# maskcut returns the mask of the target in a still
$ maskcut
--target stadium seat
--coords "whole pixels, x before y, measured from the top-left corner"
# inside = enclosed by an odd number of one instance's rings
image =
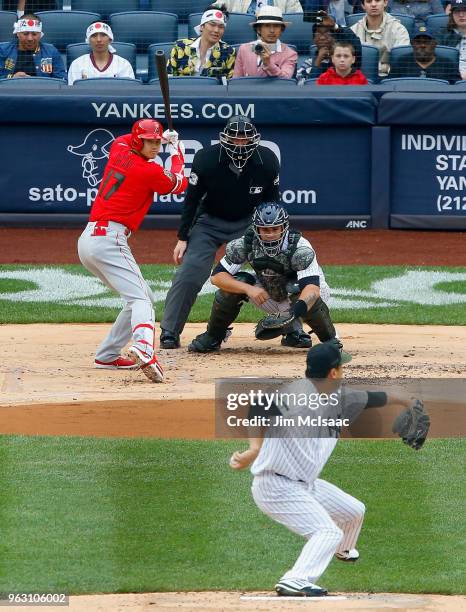
[[[16,21],[17,17],[16,13],[8,11],[0,11],[0,42],[7,42],[13,40],[13,28]]]
[[[60,79],[45,77],[29,77],[27,78],[6,78],[0,79],[0,87],[9,87],[13,89],[33,89],[33,90],[42,88],[53,89],[60,89],[68,85]]]
[[[118,55],[128,60],[131,64],[135,72],[136,70],[136,46],[131,43],[114,42],[113,45],[115,47],[117,55]],[[90,46],[86,43],[76,43],[67,46],[66,53],[66,65],[69,69],[70,64],[77,58],[90,52]]]
[[[378,70],[379,60],[379,52],[378,48],[371,45],[363,44],[361,46],[362,54],[361,69],[366,78],[372,82],[376,84],[379,80]]]
[[[201,88],[215,86],[222,86],[220,82],[216,78],[212,77],[190,76],[184,77],[169,77],[170,90],[174,89],[185,88]],[[149,84],[154,85],[158,85],[160,79],[156,78],[149,80]]]
[[[91,78],[89,79],[76,80],[72,87],[77,87],[80,89],[89,89],[93,91],[98,91],[100,92],[117,89],[123,89],[135,87],[139,87],[143,85],[141,81],[137,79],[123,78]]]
[[[181,22],[187,22],[188,16],[192,13],[202,13],[207,6],[209,6],[209,1],[203,0],[151,0],[151,10],[156,11],[168,12],[173,13],[173,12],[177,13],[178,17]]]
[[[312,44],[313,38],[312,28],[314,24],[306,22],[303,22],[303,15],[300,13],[290,13],[284,15],[284,20],[291,22],[291,25],[286,28],[281,37],[281,40],[287,44],[295,45],[299,53],[308,53],[309,46]]]
[[[379,80],[378,71],[379,56],[379,52],[378,48],[371,45],[361,44],[361,70],[368,80],[376,84]],[[315,57],[317,48],[314,44],[311,48],[311,57]],[[409,49],[413,49],[410,46]]]
[[[455,48],[441,45],[437,45],[435,52],[437,57],[440,60],[447,58],[454,62],[457,65],[459,65],[459,51]],[[392,63],[400,59],[405,55],[412,55],[412,46],[400,46],[392,49],[390,55],[390,62]]]
[[[132,11],[132,12],[113,13],[110,18],[110,25],[114,35],[115,41],[126,42],[130,42],[136,44],[138,54],[143,53],[145,54],[149,45],[153,43],[173,41],[177,38],[177,30],[178,20],[177,15],[167,13],[148,11]]]
[[[101,18],[99,13],[76,11],[46,11],[37,13],[40,17],[42,21],[44,34],[43,41],[55,45],[59,51],[64,52],[68,44],[76,43],[84,41],[87,28],[90,24]]]
[[[405,27],[410,35],[410,37],[414,29],[415,18],[413,16],[409,15],[394,13],[389,13],[394,17],[400,21]],[[366,13],[357,13],[346,16],[346,22],[348,27],[352,26],[366,16]]]
[[[447,80],[424,78],[407,77],[403,78],[384,79],[381,84],[387,90],[405,92],[425,92],[439,92],[454,91],[454,86],[449,84]]]
[[[71,5],[73,10],[90,11],[98,10],[104,20],[107,21],[110,14],[125,11],[133,11],[139,9],[139,0],[99,0],[97,3],[96,0],[72,0]]]
[[[15,11],[16,13],[18,2],[18,0],[0,0],[0,10]],[[63,0],[55,0],[55,10],[62,10],[63,6]],[[69,2],[71,0],[68,0],[68,4]]]
[[[155,62],[155,52],[158,50],[164,50],[168,62],[170,55],[171,50],[174,46],[174,42],[172,43],[158,43],[150,45],[147,52],[148,58],[148,78],[149,82],[153,79],[157,78],[157,72]]]
[[[442,29],[447,26],[448,20],[448,15],[444,14],[436,14],[432,15],[429,15],[426,20],[426,25],[431,32],[434,37],[437,37]]]
[[[228,80],[228,91],[235,91],[241,89],[247,89],[251,94],[256,93],[259,95],[265,90],[280,91],[292,89],[297,87],[297,83],[295,79],[285,79],[269,77],[241,77]]]
[[[230,44],[240,44],[252,41],[256,39],[253,28],[249,25],[255,18],[249,14],[237,13],[231,13],[224,33],[223,40]],[[202,13],[189,14],[188,23],[188,38],[197,38],[197,35],[194,29],[200,22]]]

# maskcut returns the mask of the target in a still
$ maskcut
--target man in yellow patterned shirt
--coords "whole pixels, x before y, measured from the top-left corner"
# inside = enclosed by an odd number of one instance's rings
[[[221,40],[226,26],[226,14],[218,8],[208,8],[202,15],[200,23],[195,29],[199,36],[195,39],[181,39],[177,41],[171,52],[167,67],[168,73],[174,76],[212,76],[220,79],[224,76],[227,80],[232,77],[235,61],[235,49]]]

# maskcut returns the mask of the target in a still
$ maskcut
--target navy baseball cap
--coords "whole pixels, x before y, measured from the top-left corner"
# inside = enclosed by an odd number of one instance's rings
[[[414,39],[422,36],[427,37],[432,39],[436,39],[435,38],[429,29],[423,24],[415,26],[413,33],[411,37],[411,40],[415,40]]]
[[[451,11],[458,10],[466,10],[466,0],[453,0],[450,2],[451,6]]]
[[[341,349],[341,342],[337,339],[333,339],[314,346],[309,349],[306,360],[307,367],[306,370],[306,377],[311,378],[325,378],[330,370],[348,362],[352,361],[352,356]]]

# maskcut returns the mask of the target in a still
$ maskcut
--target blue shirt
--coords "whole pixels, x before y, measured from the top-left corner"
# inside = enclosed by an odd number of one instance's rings
[[[36,76],[43,77],[51,77],[66,80],[66,72],[64,64],[59,52],[52,44],[40,42],[38,50],[33,54],[33,58],[36,70]],[[11,78],[16,72],[15,68],[18,56],[18,45],[16,39],[15,41],[4,43],[0,43],[0,78]]]

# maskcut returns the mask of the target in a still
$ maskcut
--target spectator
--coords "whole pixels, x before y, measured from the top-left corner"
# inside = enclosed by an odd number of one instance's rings
[[[63,61],[57,49],[51,44],[40,42],[43,35],[41,19],[33,13],[25,15],[15,23],[14,28],[15,39],[11,42],[0,43],[0,78],[15,78],[33,76],[50,77],[66,79],[66,72]]]
[[[411,40],[413,48],[413,53],[402,57],[398,61],[392,62],[390,73],[388,78],[410,77],[434,78],[448,80],[451,84],[461,79],[456,63],[448,58],[437,58],[435,51],[437,43],[435,39],[425,26],[422,25],[417,27]]]
[[[342,26],[346,26],[346,14],[353,13],[353,7],[349,0],[302,0],[301,2],[306,21],[313,21],[309,14],[314,14],[318,11],[324,11],[333,18],[338,25]],[[309,15],[307,18],[306,14]]]
[[[226,10],[230,12],[245,13],[254,14],[264,6],[272,6],[280,9],[284,13],[302,13],[303,11],[301,4],[298,0],[219,0],[212,5],[215,6],[219,6],[224,5]]]
[[[221,40],[225,29],[227,16],[225,12],[217,8],[209,7],[202,15],[200,24],[194,28],[199,37],[195,39],[181,39],[177,41],[171,52],[167,67],[168,73],[174,76],[212,76],[220,78],[224,77],[228,79],[232,77],[235,61],[235,49]]]
[[[437,39],[438,44],[454,47],[458,49],[460,54],[459,69],[462,80],[466,79],[466,0],[452,0],[451,5],[451,10],[446,28],[441,31]]]
[[[3,10],[16,11],[19,18],[23,16],[25,12],[34,13],[38,11],[53,10],[57,9],[57,5],[56,0],[3,0]]]
[[[390,0],[388,10],[390,13],[397,14],[404,14],[413,16],[415,19],[416,25],[424,25],[428,15],[444,13],[444,9],[441,0]]]
[[[234,69],[234,77],[254,76],[262,77],[292,78],[296,70],[297,58],[297,52],[281,42],[279,37],[289,23],[284,21],[281,10],[274,7],[265,6],[258,11],[255,22],[250,23],[257,34],[257,40],[240,46]]]
[[[355,57],[354,47],[348,42],[335,43],[333,48],[331,58],[332,62],[332,66],[317,79],[317,85],[368,85],[367,79],[359,69],[354,69]]]
[[[384,77],[388,75],[390,68],[390,52],[393,47],[410,45],[410,40],[408,31],[397,19],[386,12],[388,0],[365,0],[364,5],[366,16],[352,26],[351,29],[357,35],[361,42],[375,46],[379,49],[380,58],[379,65],[379,76]]]
[[[133,69],[130,63],[125,59],[117,55],[115,49],[111,44],[113,41],[113,33],[109,25],[102,22],[96,22],[87,27],[85,42],[91,46],[91,53],[83,55],[74,60],[71,64],[68,71],[68,84],[71,85],[77,80],[92,78],[105,78],[118,77],[135,78]]]
[[[326,14],[321,23],[315,23],[313,27],[313,41],[316,47],[316,52],[314,56],[306,60],[298,70],[297,75],[298,80],[302,82],[309,78],[317,78],[327,70],[331,65],[331,54],[333,46],[337,42],[350,42],[354,48],[355,54],[354,69],[360,69],[361,65],[361,55],[362,53],[360,40],[350,28],[338,26],[333,18]]]

